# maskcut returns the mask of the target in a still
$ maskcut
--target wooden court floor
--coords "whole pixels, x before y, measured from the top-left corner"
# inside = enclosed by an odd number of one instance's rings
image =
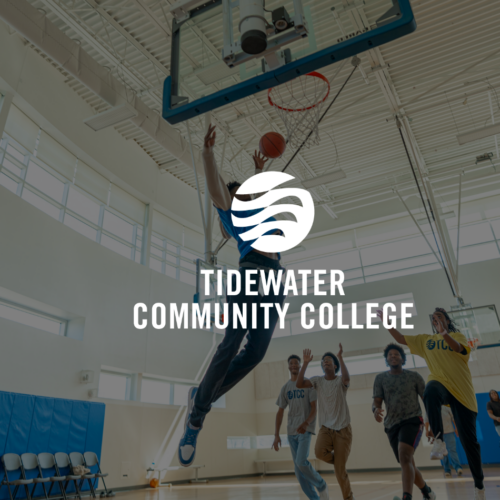
[[[116,495],[124,500],[283,500],[308,500],[302,492],[294,476],[290,475],[268,476],[264,478],[257,477],[218,481],[211,481],[207,484],[189,485],[181,485],[119,493]],[[368,473],[349,473],[355,500],[392,500],[395,495],[401,496],[401,481],[399,472],[372,472]],[[424,471],[424,477],[432,489],[436,492],[438,500],[474,500],[474,485],[469,471],[465,469],[463,478],[444,478],[442,472],[437,470]],[[485,469],[486,500],[500,500],[500,467]],[[333,473],[323,475],[328,484],[331,499],[342,500],[340,489]],[[422,498],[420,491],[414,490],[414,499],[418,500]]]

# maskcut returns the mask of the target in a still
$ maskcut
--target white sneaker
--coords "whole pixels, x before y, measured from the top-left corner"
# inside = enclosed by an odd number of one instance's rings
[[[457,476],[461,477],[463,475],[463,471],[462,469],[458,469],[457,472]]]
[[[319,492],[318,490],[320,500],[328,500],[330,499],[329,494],[328,486],[326,486],[326,487],[323,491]]]
[[[481,489],[475,488],[475,500],[486,500],[485,492],[485,488]]]
[[[448,452],[446,448],[446,444],[440,439],[435,439],[433,447],[430,455],[430,459],[433,460],[442,460],[444,456],[448,455]]]
[[[433,491],[431,491],[429,495],[429,500],[436,500],[437,497],[435,492]]]
[[[452,477],[452,474],[448,472],[447,471],[444,475],[446,476],[444,477]]]

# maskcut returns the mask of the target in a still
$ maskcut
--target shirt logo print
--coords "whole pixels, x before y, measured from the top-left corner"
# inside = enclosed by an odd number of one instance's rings
[[[429,350],[433,350],[436,346],[436,342],[433,340],[428,340],[426,344],[427,349]]]
[[[305,393],[304,389],[300,389],[302,390],[291,390],[287,392],[287,396],[290,401],[292,399],[305,398]]]

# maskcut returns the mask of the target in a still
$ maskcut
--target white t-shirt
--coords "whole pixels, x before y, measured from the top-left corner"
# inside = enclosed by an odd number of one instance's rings
[[[318,415],[319,427],[324,426],[330,429],[338,431],[346,427],[350,424],[350,416],[346,398],[346,394],[348,387],[343,384],[341,376],[337,376],[332,380],[326,380],[324,376],[311,377],[310,381],[317,393],[318,409]]]

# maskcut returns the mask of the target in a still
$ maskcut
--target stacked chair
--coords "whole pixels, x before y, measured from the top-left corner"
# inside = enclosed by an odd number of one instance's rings
[[[103,478],[109,475],[102,472],[97,455],[93,452],[87,452],[83,455],[78,452],[72,452],[69,456],[65,453],[59,452],[54,455],[50,453],[41,453],[37,455],[30,453],[25,453],[20,456],[16,454],[9,453],[5,454],[1,458],[4,470],[4,475],[0,483],[0,489],[5,486],[8,488],[10,500],[15,500],[17,494],[20,487],[24,487],[27,500],[31,500],[36,496],[41,496],[34,491],[40,484],[46,500],[50,498],[55,484],[58,488],[54,494],[59,496],[54,497],[63,500],[71,498],[82,500],[81,491],[82,486],[87,480],[90,490],[90,495],[94,498],[96,497],[95,488],[98,480],[102,479],[104,490],[100,495],[110,497],[115,495],[113,491],[107,489]],[[77,466],[90,467],[96,467],[97,472],[82,475],[74,474],[72,469]],[[75,492],[68,492],[68,485],[72,482],[75,488]],[[27,471],[30,476],[35,476],[27,479]]]

